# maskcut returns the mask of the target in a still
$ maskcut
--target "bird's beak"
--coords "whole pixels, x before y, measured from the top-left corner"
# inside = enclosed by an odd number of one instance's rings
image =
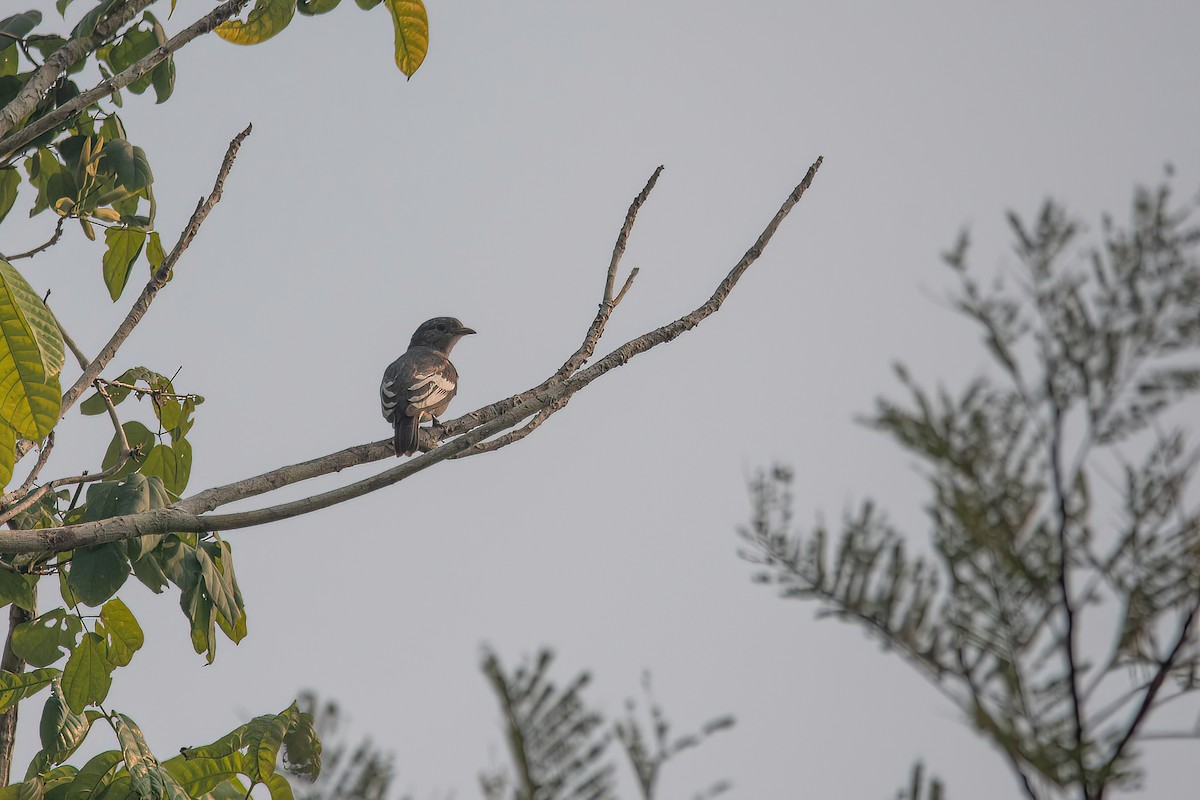
[[[477,333],[475,330],[467,327],[460,327],[453,331],[453,334],[459,336],[475,334]]]

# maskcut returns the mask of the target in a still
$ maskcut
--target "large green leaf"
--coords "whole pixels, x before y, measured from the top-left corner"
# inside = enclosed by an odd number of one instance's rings
[[[180,755],[163,762],[164,766],[190,797],[198,797],[211,791],[225,781],[235,779],[239,774],[244,774],[242,753],[234,752],[221,758],[196,758]]]
[[[110,542],[99,545],[78,548],[74,551],[68,580],[68,584],[80,601],[90,606],[99,606],[114,595],[123,586],[132,569],[127,555],[120,542]]]
[[[78,773],[66,794],[65,800],[89,800],[97,790],[105,785],[105,780],[122,759],[122,752],[110,749],[91,758]]]
[[[281,774],[273,774],[260,781],[267,786],[272,800],[294,800],[294,794],[290,782]]]
[[[85,633],[69,659],[62,674],[61,684],[64,697],[70,709],[77,714],[82,714],[87,705],[101,703],[106,697],[111,685],[111,673],[114,667],[106,658],[106,643],[102,636],[94,633]]]
[[[61,674],[60,670],[51,668],[44,668],[16,674],[5,671],[0,671],[0,712],[6,711],[24,698],[37,692],[49,685],[53,679]]]
[[[65,656],[74,648],[77,638],[82,631],[82,624],[77,616],[62,608],[58,608],[48,612],[28,622],[16,626],[12,633],[12,650],[20,658],[35,667],[46,667]]]
[[[125,763],[130,775],[133,790],[141,800],[161,800],[165,793],[165,785],[159,770],[159,764],[148,746],[140,729],[130,718],[123,714],[113,713],[110,717],[121,745]]]
[[[297,9],[300,13],[309,16],[313,16],[327,13],[333,10],[340,4],[341,0],[298,0]]]
[[[109,228],[105,234],[107,248],[102,261],[104,280],[113,301],[119,299],[126,286],[135,261],[141,252],[146,240],[146,231],[127,228]]]
[[[242,45],[253,45],[267,40],[282,31],[293,19],[296,9],[296,0],[256,0],[255,5],[248,15],[246,21],[230,20],[222,23],[216,27],[215,32],[223,39],[232,43]]]
[[[0,222],[6,217],[14,204],[17,197],[21,179],[20,173],[13,167],[0,169]]]
[[[0,20],[0,52],[16,45],[17,40],[22,39],[30,33],[42,20],[42,12],[35,10],[30,10]]]
[[[426,56],[429,43],[429,31],[427,13],[422,0],[384,0],[393,20],[395,47],[395,61],[398,68],[410,79],[421,65]]]
[[[92,721],[92,716],[76,714],[70,710],[63,698],[59,682],[55,681],[51,689],[51,694],[44,707],[39,727],[43,757],[46,765],[58,764],[66,760],[80,747],[87,735]]]
[[[137,471],[140,465],[139,459],[144,459],[156,443],[158,437],[139,421],[131,421],[122,425],[128,445],[137,452],[137,456],[131,458],[115,473],[110,478],[109,486],[112,480],[125,477]],[[120,456],[121,444],[120,439],[115,433],[102,460],[102,469],[109,469],[117,464]],[[92,520],[115,516],[115,511],[99,516],[91,516]],[[89,503],[92,496],[89,490]]]
[[[177,496],[181,495],[186,487],[190,473],[192,459],[191,446],[187,440],[179,440],[173,447],[162,444],[156,445],[146,457],[139,471],[146,476],[158,476],[166,490]]]
[[[20,274],[6,261],[0,258],[0,415],[19,435],[29,439],[41,440],[53,429],[57,421],[61,405],[61,392],[57,377],[63,365],[63,340],[53,317],[42,301]]]
[[[106,637],[108,646],[107,653],[108,660],[116,666],[126,666],[131,660],[134,653],[144,645],[144,634],[133,614],[120,599],[114,597],[105,603],[101,611],[97,632]]]
[[[16,433],[8,423],[0,418],[0,487],[6,486],[12,477],[15,466]]]
[[[108,170],[115,174],[119,183],[131,191],[146,189],[153,183],[153,175],[144,150],[123,139],[114,139],[105,143],[102,151]]]
[[[0,570],[0,606],[13,603],[22,608],[33,610],[36,604],[36,597],[34,589],[38,577],[15,573],[7,570]]]

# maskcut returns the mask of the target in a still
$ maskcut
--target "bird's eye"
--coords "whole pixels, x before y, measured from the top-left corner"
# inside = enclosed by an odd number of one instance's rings
[[[436,327],[436,329],[440,332],[445,332],[447,329],[445,324],[439,323]]]

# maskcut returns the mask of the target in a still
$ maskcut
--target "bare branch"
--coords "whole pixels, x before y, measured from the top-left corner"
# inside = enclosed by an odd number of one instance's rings
[[[0,159],[6,159],[28,147],[38,137],[72,119],[84,109],[116,90],[136,81],[177,50],[199,36],[210,32],[218,25],[239,13],[248,0],[227,0],[210,12],[120,73],[99,83],[56,109],[0,141]],[[101,26],[97,26],[96,34],[86,40],[86,46],[71,49],[79,39],[70,42],[50,57],[28,82],[14,101],[0,113],[0,136],[10,131],[17,121],[29,113],[60,72],[92,51],[153,0],[127,0],[126,5],[103,21],[104,37],[100,39]],[[37,90],[31,104],[22,101],[42,71],[50,67],[52,62],[57,65],[46,84]],[[57,58],[70,48],[72,52],[64,60]],[[119,25],[109,24],[119,18]]]
[[[242,143],[252,130],[252,125],[248,125],[242,132],[235,136],[228,147],[210,195],[200,201],[175,245],[145,287],[118,328],[72,386],[63,394],[61,415],[65,415],[86,388],[94,382],[144,315],[160,289],[165,286],[175,264],[196,236],[200,227],[212,209],[221,200],[224,184]]]
[[[47,435],[46,443],[41,448],[38,459],[26,478],[18,488],[11,492],[6,492],[0,499],[0,506],[5,506],[16,498],[24,496],[33,486],[40,473],[44,468],[54,445],[54,430]]]
[[[702,305],[671,323],[630,340],[588,368],[563,381],[559,372],[538,386],[450,421],[435,435],[426,430],[425,445],[451,435],[455,438],[381,473],[329,491],[279,505],[229,514],[202,513],[235,501],[265,493],[294,482],[387,457],[389,441],[369,443],[199,493],[168,508],[50,529],[0,532],[0,551],[13,553],[59,551],[154,533],[229,530],[266,524],[323,509],[389,486],[429,467],[467,451],[486,440],[554,406],[561,408],[574,393],[641,353],[675,339],[718,310],[744,272],[758,258],[785,217],[808,189],[823,160],[818,158],[752,246]]]
[[[9,262],[21,259],[32,257],[48,249],[56,244],[61,238],[67,217],[60,216],[56,225],[55,230],[51,238],[43,244],[23,253],[5,257]]]
[[[0,136],[5,135],[32,112],[61,75],[70,67],[103,44],[143,9],[155,0],[127,0],[115,8],[97,24],[90,36],[73,38],[48,57],[44,63],[33,72],[12,101],[0,111]],[[25,133],[24,130],[0,142],[0,152],[10,153],[20,148],[9,148],[9,142]],[[25,140],[27,144],[41,132]]]

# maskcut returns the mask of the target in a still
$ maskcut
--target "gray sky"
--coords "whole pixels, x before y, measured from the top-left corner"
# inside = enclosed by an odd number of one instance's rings
[[[889,364],[901,358],[922,382],[960,383],[986,364],[972,330],[935,300],[950,283],[937,255],[966,223],[975,234],[974,263],[985,272],[1011,264],[1002,211],[1032,213],[1049,193],[1093,225],[1105,208],[1123,215],[1134,183],[1155,183],[1170,160],[1184,195],[1200,184],[1197,146],[1200,6],[1192,2],[1055,4],[694,2],[514,3],[430,0],[431,54],[410,83],[392,66],[390,22],[382,8],[364,14],[348,0],[328,17],[301,18],[269,44],[241,49],[209,37],[179,54],[176,96],[157,109],[149,96],[127,100],[124,122],[153,164],[164,240],[172,242],[235,132],[255,123],[218,207],[113,369],[144,364],[167,374],[182,366],[176,387],[208,397],[197,415],[192,491],[389,434],[378,408],[378,377],[424,318],[451,313],[481,332],[454,351],[462,383],[450,417],[537,383],[574,349],[594,311],[614,238],[629,202],[658,163],[667,168],[636,226],[624,264],[642,271],[604,339],[609,348],[696,306],[729,270],[818,154],[827,160],[812,188],[722,310],[695,331],[603,378],[525,442],[493,455],[443,465],[384,492],[304,518],[230,535],[249,612],[250,636],[237,648],[222,640],[213,667],[192,654],[175,596],[127,590],[149,644],[117,677],[109,704],[137,719],[160,754],[214,739],[249,715],[279,710],[304,686],[338,699],[358,730],[397,752],[400,786],[420,796],[476,796],[476,771],[503,758],[498,712],[478,668],[480,643],[490,642],[510,664],[544,644],[558,650],[561,681],[585,666],[594,672],[593,700],[614,715],[650,668],[659,698],[681,733],[718,714],[735,713],[739,724],[665,770],[663,797],[683,797],[727,776],[737,797],[891,797],[919,756],[962,798],[1012,798],[1016,787],[1000,760],[917,674],[855,630],[750,584],[734,530],[747,517],[746,477],[777,459],[796,468],[799,519],[835,519],[864,496],[876,497],[922,546],[924,492],[908,458],[852,421],[881,391],[896,392]],[[24,266],[86,350],[101,345],[134,294],[110,307],[100,274],[100,250],[74,231],[69,241]],[[111,435],[106,420],[71,414],[61,428],[51,471],[91,468]],[[1147,746],[1147,797],[1174,797],[1196,778],[1181,743]],[[181,0],[167,30],[173,33],[212,5]],[[18,229],[31,245],[50,233],[46,214]],[[37,713],[25,711],[22,759],[33,753]]]

